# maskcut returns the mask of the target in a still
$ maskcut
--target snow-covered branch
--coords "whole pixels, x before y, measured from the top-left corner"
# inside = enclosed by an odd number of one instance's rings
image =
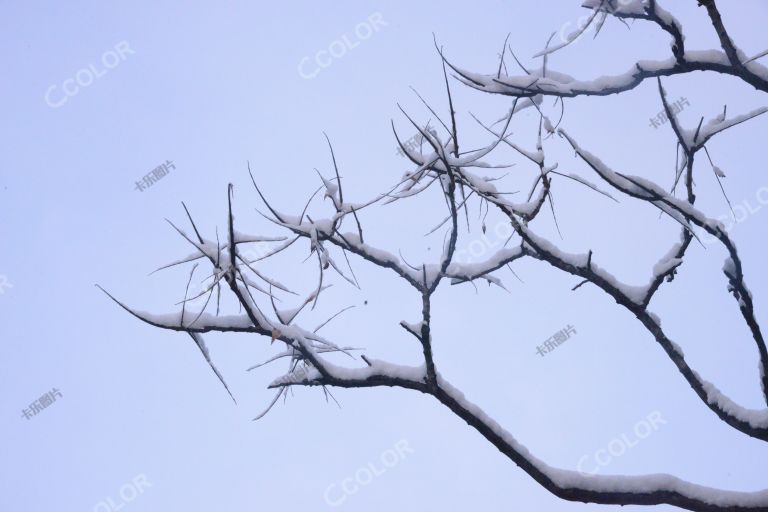
[[[212,332],[252,334],[271,344],[278,342],[279,351],[249,370],[287,361],[288,367],[268,384],[277,393],[259,419],[295,387],[320,387],[328,398],[331,388],[393,387],[418,391],[434,398],[467,423],[544,488],[564,500],[623,505],[668,504],[695,511],[768,511],[768,492],[730,492],[703,487],[669,475],[595,476],[551,467],[531,453],[509,433],[449,383],[440,373],[440,344],[446,340],[435,339],[433,325],[440,315],[433,300],[443,284],[475,283],[479,279],[506,289],[496,272],[527,256],[581,279],[575,290],[587,282],[598,287],[634,316],[654,338],[702,402],[725,423],[754,438],[768,441],[768,409],[752,410],[737,404],[693,369],[678,345],[668,337],[649,305],[664,283],[673,281],[696,237],[694,227],[717,238],[729,254],[722,269],[759,351],[759,379],[768,404],[768,355],[739,252],[724,226],[697,208],[693,165],[700,150],[706,153],[718,182],[725,174],[712,162],[706,144],[716,135],[767,112],[766,107],[728,118],[727,111],[705,123],[703,117],[695,129],[683,126],[669,105],[660,78],[659,93],[682,158],[675,165],[675,183],[670,191],[644,178],[613,170],[560,126],[565,112],[564,97],[609,95],[630,90],[647,79],[708,70],[736,77],[768,93],[768,69],[742,53],[728,34],[713,0],[701,0],[721,43],[721,50],[693,51],[685,48],[683,25],[654,0],[587,0],[583,5],[593,11],[588,23],[596,23],[598,32],[608,18],[654,22],[672,39],[670,59],[638,62],[624,75],[581,81],[548,68],[547,57],[566,48],[585,31],[576,32],[562,44],[546,48],[536,55],[544,60],[540,70],[525,70],[523,77],[503,74],[506,43],[497,72],[489,76],[472,73],[449,64],[440,47],[449,111],[445,120],[419,95],[432,117],[423,125],[401,108],[404,117],[419,133],[421,148],[403,145],[392,122],[393,132],[402,152],[414,166],[387,190],[364,202],[351,202],[331,140],[326,135],[333,170],[312,174],[320,182],[297,215],[286,213],[269,201],[249,166],[248,170],[268,219],[280,235],[247,234],[236,229],[234,190],[229,185],[226,236],[212,240],[203,237],[185,204],[184,209],[194,234],[171,225],[195,251],[157,270],[192,264],[179,312],[161,315],[136,310],[109,296],[130,314],[151,326],[188,334],[222,384],[231,391],[213,362],[202,334]],[[558,171],[558,164],[547,161],[545,145],[565,142],[615,192],[650,204],[680,225],[680,241],[673,242],[650,271],[646,284],[627,285],[598,263],[592,249],[579,254],[568,253],[537,233],[540,212],[550,210],[559,233],[553,190],[561,176],[615,201],[615,197],[582,176]],[[354,305],[334,310],[313,330],[301,326],[307,313],[325,307],[324,292],[337,279],[360,288],[349,254],[355,264],[388,270],[390,276],[405,280],[421,299],[416,322],[400,321],[411,344],[415,337],[420,349],[420,365],[408,366],[369,357],[365,345],[371,337],[367,332],[352,332],[348,343],[334,341],[317,332]],[[387,250],[370,243],[368,210],[374,207],[391,208],[403,201],[418,201],[428,194],[437,194],[441,206],[429,235],[440,231],[444,238],[438,256],[412,265],[397,249]],[[476,150],[459,149],[459,122],[446,71],[448,65],[464,83],[478,90],[516,98],[505,116],[490,125],[477,119],[487,140]],[[477,204],[488,213],[491,205],[513,231],[502,247],[480,261],[464,262],[457,257],[464,241],[464,217],[470,234],[469,207]],[[261,266],[265,259],[283,258],[298,247],[305,247],[316,274],[303,293],[294,292]],[[536,171],[525,198],[514,202],[500,183],[504,176],[479,174],[510,167],[491,163],[499,148],[510,148]],[[525,108],[537,109],[539,116],[534,150],[508,133],[516,113]],[[561,118],[555,123],[543,112],[542,96],[556,96]],[[195,271],[202,262],[212,267],[200,291],[189,293]],[[238,314],[220,314],[222,289],[233,295]],[[278,244],[255,254],[250,248],[265,243]],[[680,199],[674,191],[682,182],[686,196]],[[461,149],[470,137],[461,129]],[[317,211],[321,201],[326,213]]]
[[[544,67],[538,70],[527,69],[526,74],[515,76],[477,73],[449,64],[460,80],[468,86],[486,92],[517,97],[530,97],[542,95],[562,97],[591,96],[601,96],[626,92],[636,87],[647,79],[684,74],[696,71],[710,71],[734,76],[762,91],[768,92],[768,68],[748,57],[739,49],[728,35],[714,1],[710,0],[700,1],[699,4],[705,6],[723,48],[719,50],[685,50],[685,37],[681,23],[655,0],[635,0],[627,1],[605,0],[589,0],[582,5],[597,12],[601,11],[621,20],[628,19],[645,20],[656,24],[672,38],[671,48],[672,57],[662,60],[640,60],[624,73],[613,76],[604,76],[590,80],[578,80],[566,74]],[[568,45],[560,45],[538,53],[534,57],[544,57]],[[596,22],[591,18],[588,23]]]

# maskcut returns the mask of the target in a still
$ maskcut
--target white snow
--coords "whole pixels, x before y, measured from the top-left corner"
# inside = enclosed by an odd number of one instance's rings
[[[554,468],[535,456],[510,433],[488,415],[478,406],[466,399],[464,394],[438,375],[438,384],[450,397],[486,425],[512,449],[528,461],[545,476],[561,488],[578,488],[602,492],[620,492],[647,493],[661,490],[676,492],[687,497],[723,507],[736,506],[768,506],[768,490],[753,492],[740,492],[720,490],[688,482],[669,474],[652,474],[635,476],[613,475],[598,475],[584,474],[577,471]]]
[[[768,428],[768,409],[761,409],[759,410],[746,408],[736,403],[723,393],[712,383],[701,378],[698,373],[694,372],[697,378],[701,383],[703,388],[707,394],[708,403],[713,404],[730,415],[750,425],[754,428]]]

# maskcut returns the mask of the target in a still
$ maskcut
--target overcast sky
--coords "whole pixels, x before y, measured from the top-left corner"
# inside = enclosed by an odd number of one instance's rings
[[[235,334],[207,336],[210,352],[238,402],[234,404],[187,335],[152,328],[123,311],[93,285],[98,284],[131,306],[157,313],[178,311],[190,266],[149,275],[152,270],[192,252],[164,219],[186,226],[184,200],[208,239],[225,232],[227,185],[232,182],[239,231],[276,236],[281,232],[264,218],[245,163],[277,207],[297,215],[320,182],[313,167],[329,177],[333,170],[323,132],[332,139],[349,200],[361,202],[393,185],[410,166],[397,152],[390,121],[405,140],[416,132],[397,108],[398,103],[422,124],[434,119],[408,87],[415,87],[443,116],[448,106],[433,34],[453,64],[477,72],[494,73],[505,36],[526,67],[551,33],[567,34],[585,13],[577,0],[538,1],[266,3],[227,0],[220,2],[26,2],[4,3],[0,24],[2,66],[0,132],[0,341],[0,510],[32,512],[325,510],[356,511],[490,510],[531,511],[620,510],[560,501],[539,486],[468,426],[431,398],[401,389],[332,390],[339,407],[318,389],[299,389],[258,422],[251,421],[273,398],[266,385],[285,371],[285,363],[246,371],[282,349],[263,338]],[[696,396],[655,341],[633,317],[597,288],[587,285],[540,262],[522,261],[499,273],[509,291],[467,284],[440,289],[433,304],[435,358],[441,373],[549,465],[612,474],[670,473],[703,485],[749,491],[767,488],[768,447],[720,422]],[[716,245],[696,245],[674,283],[666,284],[650,307],[697,371],[745,407],[763,408],[757,375],[757,353],[720,269],[726,254]],[[621,196],[618,204],[573,182],[555,179],[554,197],[561,238],[548,211],[530,227],[572,253],[593,250],[597,261],[625,282],[642,285],[679,234],[677,225],[648,206]],[[676,143],[668,123],[655,127],[651,121],[662,109],[654,81],[619,96],[567,100],[562,127],[611,167],[672,185]],[[420,319],[420,296],[389,273],[352,258],[360,291],[339,279],[299,323],[310,330],[344,306],[355,306],[324,328],[324,334],[341,345],[364,347],[368,357],[419,365],[420,347],[397,323]],[[768,221],[768,179],[763,171],[767,116],[721,134],[708,146],[732,202],[749,211],[732,224],[760,321],[766,322],[768,282],[763,249]],[[624,72],[637,60],[669,57],[668,38],[654,25],[609,20],[597,39],[590,34],[549,59],[552,68],[584,79]],[[416,264],[437,260],[444,231],[424,237],[445,215],[443,200],[433,194],[361,214],[367,240]],[[723,110],[739,114],[768,104],[768,98],[733,78],[697,73],[665,80],[670,99],[682,102],[681,119],[689,128]],[[468,113],[493,122],[510,108],[510,98],[483,94],[451,81],[464,147],[479,147],[490,140]],[[768,3],[763,0],[720,2],[726,25],[747,55],[765,50]],[[305,295],[316,285],[316,266],[304,241],[264,270]],[[507,226],[491,213],[481,234],[477,203],[471,203],[473,233],[461,232],[467,259],[482,259],[503,245]],[[696,1],[665,2],[684,25],[688,49],[717,49],[715,34]],[[700,208],[715,218],[729,212],[708,162],[700,155],[696,170]],[[512,165],[503,186],[527,193],[537,169],[514,152],[499,149],[492,162]],[[545,140],[546,161],[596,182],[598,178],[556,137]],[[518,144],[534,149],[537,117],[529,110],[518,114],[510,127]],[[571,339],[543,357],[535,350],[556,332],[571,326]],[[35,401],[52,392],[56,401],[25,419]],[[331,203],[315,199],[312,218],[331,216]],[[548,98],[541,108],[556,120],[561,112]],[[638,424],[653,424],[652,434],[638,438]]]

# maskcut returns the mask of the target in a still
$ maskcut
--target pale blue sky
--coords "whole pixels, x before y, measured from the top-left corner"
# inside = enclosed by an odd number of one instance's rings
[[[281,208],[297,213],[319,182],[312,168],[332,172],[322,131],[332,138],[349,199],[363,201],[397,180],[408,166],[396,153],[390,118],[407,138],[415,131],[398,113],[397,102],[423,122],[430,118],[408,87],[413,86],[444,113],[446,105],[440,65],[431,40],[434,33],[453,62],[473,71],[492,72],[505,36],[526,64],[553,31],[585,14],[576,0],[534,1],[426,2],[254,3],[230,0],[217,3],[141,2],[2,3],[0,151],[0,272],[13,286],[0,295],[0,459],[0,510],[87,512],[141,473],[152,485],[123,512],[171,510],[244,512],[256,509],[331,510],[324,492],[404,439],[414,452],[336,508],[354,512],[442,510],[620,510],[563,502],[551,496],[439,403],[409,391],[388,389],[333,391],[343,408],[326,403],[319,389],[301,390],[259,422],[250,421],[273,396],[265,387],[285,366],[244,371],[279,350],[263,339],[237,335],[208,337],[211,353],[239,402],[234,406],[186,335],[149,328],[117,307],[94,287],[95,282],[135,307],[159,312],[174,311],[188,274],[181,268],[147,277],[150,270],[191,252],[163,219],[184,224],[183,199],[209,238],[225,223],[227,183],[233,182],[240,231],[280,234],[253,210],[259,206],[245,167],[248,160],[263,187]],[[524,261],[514,266],[523,283],[502,272],[510,292],[466,285],[441,290],[435,300],[435,354],[441,372],[549,464],[570,469],[656,410],[668,423],[603,470],[603,474],[669,472],[698,483],[737,490],[766,489],[768,447],[722,424],[697,398],[647,332],[600,291],[586,286],[571,292],[577,281],[540,263]],[[650,306],[701,374],[746,407],[761,407],[755,349],[721,273],[723,250],[695,246],[677,280],[663,290]],[[653,210],[624,198],[620,206],[573,184],[555,180],[555,199],[564,240],[560,241],[548,214],[531,226],[572,252],[594,249],[597,260],[627,282],[641,283],[678,235],[676,226]],[[622,95],[568,101],[564,126],[580,142],[616,168],[670,184],[674,162],[674,139],[668,125],[654,130],[648,122],[661,108],[654,82]],[[389,275],[352,260],[364,290],[337,283],[305,322],[310,328],[345,305],[358,306],[330,324],[324,333],[341,344],[363,346],[371,357],[417,364],[419,348],[397,324],[419,316],[419,297]],[[763,266],[768,207],[757,199],[768,183],[762,166],[768,116],[719,136],[710,144],[733,202],[747,201],[756,212],[734,228],[761,322],[766,322],[768,278]],[[637,58],[667,58],[668,39],[653,26],[638,23],[630,30],[610,19],[598,40],[584,39],[550,59],[552,68],[584,78],[626,71]],[[442,235],[421,236],[443,217],[440,201],[427,198],[370,212],[364,220],[372,242],[416,262],[433,260]],[[724,102],[734,114],[768,104],[766,96],[730,78],[699,73],[665,81],[670,97],[690,100],[680,119],[690,125],[719,112]],[[727,25],[748,55],[765,49],[768,4],[763,0],[720,2]],[[484,95],[452,83],[467,148],[488,142],[467,112],[495,121],[511,105],[507,98]],[[714,33],[695,1],[664,2],[684,23],[689,49],[716,48]],[[268,271],[305,293],[314,286],[315,270],[305,243]],[[300,75],[299,64],[345,37],[359,44],[308,80]],[[699,206],[714,217],[728,212],[708,165],[698,162]],[[104,74],[58,107],[49,107],[45,93],[53,85],[60,102],[63,83],[91,64]],[[597,181],[560,139],[546,144],[548,161]],[[500,150],[496,163],[515,163],[509,186],[527,191],[534,170],[517,155]],[[544,359],[535,354],[536,346],[570,323],[578,334]],[[22,419],[22,409],[55,386],[64,396],[31,420]],[[134,182],[168,159],[177,167],[146,191],[136,191]],[[520,144],[533,148],[535,117],[527,111],[512,123]],[[130,50],[114,69],[105,69],[101,57],[123,41]],[[355,40],[354,26],[379,13],[377,30],[366,40]],[[317,216],[330,210],[317,202]]]

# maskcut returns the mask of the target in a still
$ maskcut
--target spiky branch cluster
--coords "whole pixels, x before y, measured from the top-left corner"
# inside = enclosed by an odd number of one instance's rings
[[[385,386],[413,389],[435,398],[468,423],[545,488],[563,499],[606,504],[669,504],[696,511],[768,510],[768,492],[738,493],[705,488],[668,476],[643,477],[593,476],[552,468],[537,458],[444,379],[435,362],[432,331],[432,299],[442,283],[473,283],[479,280],[504,287],[494,272],[525,256],[536,259],[581,279],[574,290],[587,283],[597,286],[635,316],[665,352],[702,402],[727,424],[753,438],[768,441],[768,409],[751,411],[733,402],[691,368],[680,348],[670,339],[647,306],[665,282],[672,282],[696,236],[695,226],[718,239],[729,255],[722,271],[759,351],[759,382],[768,405],[768,355],[739,253],[724,226],[695,207],[694,163],[698,154],[715,135],[768,111],[764,108],[729,118],[725,108],[720,116],[689,129],[682,125],[670,107],[660,77],[708,70],[735,77],[768,93],[768,69],[756,62],[768,51],[749,59],[738,49],[726,31],[714,0],[701,0],[721,43],[721,51],[687,51],[681,24],[654,0],[588,0],[584,6],[594,10],[587,25],[561,45],[546,48],[536,56],[544,61],[539,71],[525,68],[505,42],[497,71],[489,76],[465,71],[448,62],[439,47],[448,98],[448,118],[445,122],[427,102],[421,99],[445,132],[442,136],[401,112],[423,137],[420,151],[404,146],[392,124],[397,142],[414,167],[384,193],[360,204],[347,201],[332,144],[328,140],[335,176],[328,178],[317,172],[322,182],[297,217],[283,212],[267,200],[252,172],[253,185],[268,211],[265,217],[288,234],[284,237],[261,237],[242,234],[235,229],[230,184],[226,242],[204,240],[185,206],[194,235],[173,226],[195,250],[195,254],[167,266],[205,260],[212,266],[211,282],[200,294],[185,297],[179,314],[157,316],[121,306],[152,326],[189,333],[223,384],[224,380],[211,361],[201,334],[208,332],[248,332],[282,343],[285,349],[255,368],[286,358],[290,369],[269,386],[278,390],[270,407],[293,386],[358,388]],[[652,270],[646,287],[626,286],[598,264],[591,250],[584,254],[566,254],[530,228],[547,203],[553,214],[552,177],[567,177],[613,199],[611,195],[581,177],[557,172],[557,164],[546,163],[543,140],[557,134],[601,180],[620,194],[654,206],[681,226],[680,237]],[[314,309],[327,285],[326,273],[334,271],[353,286],[358,286],[348,253],[371,265],[389,270],[410,285],[421,298],[421,319],[418,323],[399,323],[416,340],[423,354],[423,364],[412,368],[361,355],[361,364],[339,367],[328,355],[342,352],[353,358],[354,349],[328,340],[317,332],[345,308],[311,331],[295,323],[304,308]],[[668,190],[641,177],[614,171],[561,127],[566,98],[627,92],[649,78],[657,78],[659,94],[678,146],[673,186]],[[569,45],[593,23],[599,32],[608,17],[652,22],[672,38],[670,59],[660,62],[639,61],[627,74],[597,81],[580,81],[547,68],[549,55]],[[367,208],[415,198],[435,189],[445,201],[446,217],[431,231],[446,230],[442,251],[437,261],[415,265],[365,241],[362,218]],[[493,138],[481,149],[460,150],[457,121],[446,66],[452,69],[459,80],[477,90],[514,97],[513,106],[502,119],[490,125],[475,119]],[[468,265],[456,261],[462,216],[474,200],[501,213],[520,239],[481,262]],[[294,310],[279,310],[275,295],[293,292],[258,269],[261,261],[281,255],[286,248],[303,239],[309,246],[311,256],[317,259],[318,282]],[[483,160],[504,144],[514,149],[538,170],[524,202],[515,203],[495,185],[500,178],[479,176],[475,169],[496,168]],[[524,149],[507,132],[517,111],[533,108],[540,112],[536,148]],[[222,287],[230,289],[243,314],[221,316],[218,305]],[[313,218],[307,211],[320,190],[333,206],[329,218]],[[250,259],[243,254],[243,245],[267,241],[280,243],[259,258]],[[540,109],[543,96],[556,97],[562,111],[555,124]],[[507,49],[525,74],[511,77],[505,61]],[[202,310],[189,315],[186,303],[205,296]],[[215,290],[217,297],[215,314],[207,312]],[[719,182],[723,172],[711,164]],[[676,192],[682,182],[685,191],[682,198]],[[342,255],[347,268],[337,263]]]

